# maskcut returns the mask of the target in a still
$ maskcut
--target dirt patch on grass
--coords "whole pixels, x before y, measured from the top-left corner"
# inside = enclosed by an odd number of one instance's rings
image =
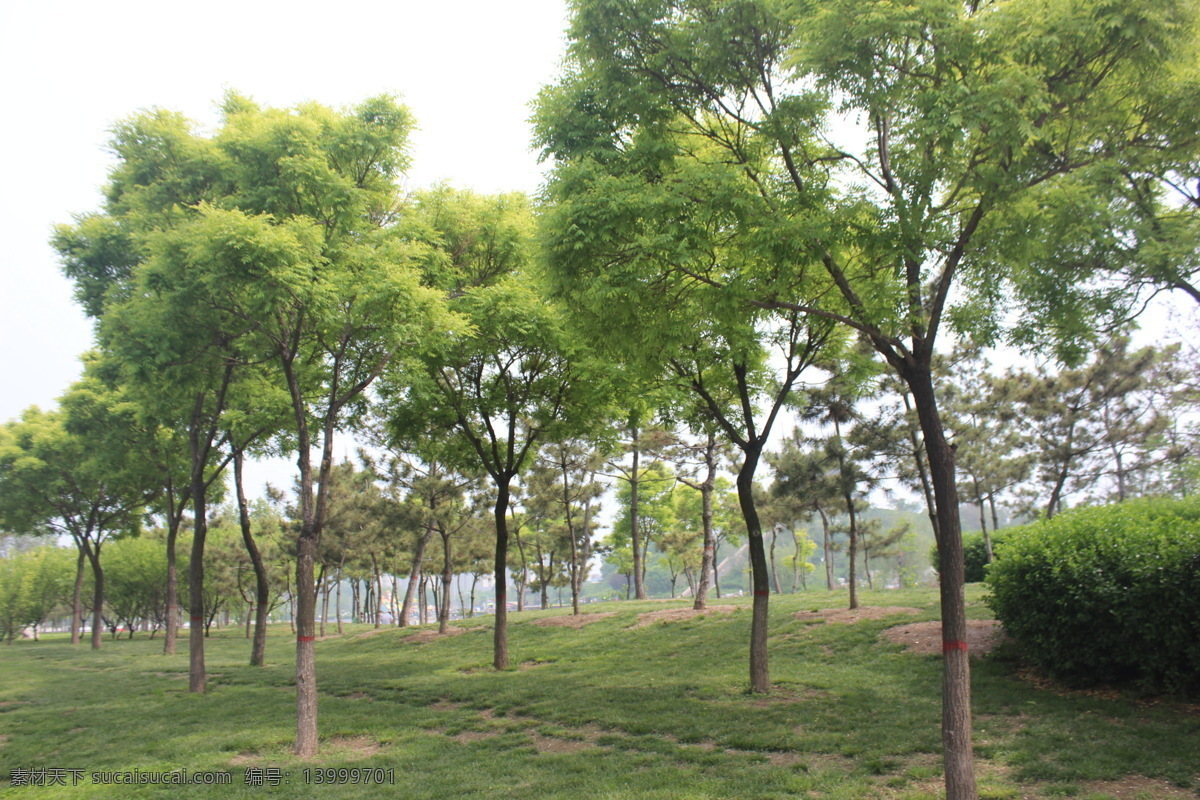
[[[1148,778],[1141,776],[1128,776],[1116,781],[1085,781],[1081,783],[1088,792],[1109,795],[1120,800],[1143,800],[1143,798],[1153,798],[1157,800],[1194,800],[1198,796],[1195,792],[1176,786],[1165,780]]]
[[[362,633],[357,634],[352,638],[356,638],[360,639],[370,637],[382,633],[396,630],[397,629],[390,626],[381,626],[383,627],[373,629]]]
[[[328,748],[322,748],[322,755],[328,755],[330,749],[340,754],[346,754],[355,759],[362,759],[371,757],[381,752],[382,748],[378,741],[366,736],[357,736],[353,737],[335,736],[327,740]]]
[[[363,692],[359,691],[344,696],[345,699],[357,700],[360,699],[366,699],[369,701],[374,701],[375,698]]]
[[[732,605],[714,605],[698,611],[692,608],[683,608],[667,609],[660,611],[645,612],[638,615],[638,621],[631,628],[637,628],[645,627],[660,622],[678,622],[703,617],[709,614],[729,614],[734,612],[737,607]]]
[[[941,621],[933,621],[899,626],[885,630],[882,636],[892,642],[903,645],[911,652],[922,654],[941,654],[943,650]],[[982,655],[991,652],[1003,638],[1003,631],[997,620],[967,620],[967,631],[966,640],[969,654]]]
[[[553,663],[553,661],[547,660],[531,660],[520,663],[519,668],[520,671],[526,671]]]
[[[902,614],[912,615],[921,613],[920,609],[908,607],[890,606],[886,607],[860,607],[856,609],[826,609],[797,612],[794,617],[799,621],[810,622],[822,620],[827,624],[853,624],[865,620],[877,620]]]
[[[579,629],[591,623],[610,617],[615,616],[617,612],[605,612],[574,615],[563,615],[540,618],[532,621],[532,624],[547,627],[566,627],[574,629]]]
[[[463,743],[467,743],[479,741],[499,735],[498,731],[481,731],[467,730],[458,733],[451,737],[457,741]]]
[[[407,636],[403,637],[402,642],[416,644],[425,644],[443,638],[447,638],[461,635],[467,631],[464,628],[456,626],[449,626],[444,634],[440,633],[437,628],[426,629],[420,630]]]
[[[229,759],[230,766],[240,766],[254,764],[258,763],[262,759],[257,751],[243,751]]]
[[[557,754],[561,753],[570,754],[597,747],[592,742],[583,740],[565,739],[535,733],[531,733],[532,743],[539,754]]]

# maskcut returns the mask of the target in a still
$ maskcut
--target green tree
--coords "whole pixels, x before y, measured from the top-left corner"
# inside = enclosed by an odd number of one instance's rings
[[[159,290],[170,302],[138,307],[138,313],[162,318],[143,325],[131,309],[125,316],[144,330],[159,330],[159,355],[136,361],[172,364],[171,345],[212,367],[190,366],[198,386],[181,393],[192,404],[193,474],[199,473],[216,440],[220,415],[238,367],[258,364],[286,402],[290,421],[280,444],[296,454],[299,474],[297,544],[297,755],[311,755],[317,748],[317,696],[313,648],[315,611],[314,558],[322,530],[335,435],[348,417],[360,411],[368,386],[416,344],[454,328],[439,292],[423,287],[412,264],[420,245],[411,245],[394,223],[399,204],[396,179],[408,162],[403,151],[411,123],[406,110],[387,97],[374,98],[342,113],[312,103],[290,110],[266,109],[234,93],[225,98],[221,127],[210,137],[198,136],[182,118],[160,112],[136,118],[133,126],[149,127],[149,135],[125,137],[138,158],[125,158],[116,170],[110,192],[115,213],[130,209],[127,218],[105,222],[105,231],[120,230],[146,258],[132,269],[137,292],[117,282],[103,293],[105,318],[120,307],[114,297],[140,298]],[[194,549],[203,545],[203,512],[197,506]],[[90,260],[79,259],[80,268],[91,277]],[[80,287],[89,298],[96,295],[90,282]]]
[[[48,545],[38,547],[0,557],[0,638],[12,643],[17,635],[27,627],[33,627],[33,638],[37,639],[37,626],[57,608],[70,601],[70,590],[72,583],[72,561],[68,550]]]
[[[561,84],[542,93],[539,137],[558,164],[552,193],[560,202],[555,250],[570,275],[598,269],[616,277],[607,283],[608,302],[615,307],[669,275],[686,274],[697,284],[730,288],[730,305],[785,309],[840,322],[865,336],[910,388],[924,439],[943,555],[943,633],[946,651],[943,732],[949,800],[975,797],[957,492],[953,451],[944,434],[934,391],[932,359],[945,324],[987,339],[1001,333],[1005,287],[1026,287],[1040,277],[1025,252],[1009,247],[1001,234],[1013,225],[991,223],[1031,200],[1033,190],[1134,152],[1148,159],[1172,146],[1170,113],[1176,106],[1155,89],[1177,71],[1194,74],[1192,4],[1165,0],[1120,4],[1004,1],[977,3],[896,4],[885,0],[791,3],[690,0],[608,0],[574,5],[570,65]],[[706,244],[684,220],[719,209],[736,198],[740,212],[717,230],[726,236],[757,235],[760,245],[793,252],[769,271],[730,270],[727,260],[691,258]],[[1091,330],[1088,314],[1114,310],[1102,303],[1061,304],[1052,318],[1031,307],[1023,331],[1058,337],[1068,355]],[[632,277],[638,247],[647,241],[674,255],[641,284]],[[828,292],[811,292],[811,266],[828,278]],[[1096,203],[1113,192],[1095,180]],[[635,234],[627,223],[640,218],[650,222]],[[679,176],[710,175],[706,185]],[[649,195],[668,201],[647,209]]]
[[[509,541],[509,507],[514,481],[529,464],[538,445],[570,435],[569,426],[584,424],[576,412],[591,398],[601,395],[602,379],[586,369],[589,357],[582,341],[568,332],[565,307],[547,300],[533,266],[532,214],[527,202],[506,195],[474,206],[479,213],[464,216],[468,223],[481,231],[478,237],[462,236],[467,240],[486,243],[501,229],[509,232],[499,237],[513,248],[466,247],[462,258],[438,246],[452,237],[438,226],[445,218],[460,219],[457,215],[426,214],[423,235],[430,245],[425,264],[425,280],[452,293],[451,309],[469,323],[470,331],[453,339],[452,346],[430,350],[424,359],[424,376],[402,376],[388,391],[392,399],[388,414],[396,441],[411,442],[432,430],[453,431],[458,443],[451,453],[460,468],[487,472],[496,491],[494,506],[496,619],[493,639],[495,668],[504,669],[508,665],[506,571]],[[464,202],[471,207],[475,196],[465,195]]]
[[[156,476],[137,451],[138,440],[134,412],[93,376],[86,375],[61,398],[61,409],[52,413],[29,408],[19,420],[8,423],[0,431],[0,523],[11,531],[41,533],[49,531],[70,536],[79,553],[73,605],[72,642],[78,642],[81,617],[80,595],[85,558],[93,574],[93,611],[92,648],[101,648],[104,577],[100,554],[107,540],[139,529],[142,515],[157,492]]]
[[[109,546],[105,565],[107,583],[106,600],[108,613],[111,617],[110,629],[114,631],[122,624],[127,630],[131,639],[137,626],[144,624],[150,628],[152,634],[165,625],[168,614],[166,572],[164,568],[165,554],[161,542],[145,537],[119,539]]]

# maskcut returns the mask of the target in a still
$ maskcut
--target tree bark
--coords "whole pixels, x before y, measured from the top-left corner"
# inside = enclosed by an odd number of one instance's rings
[[[451,533],[443,529],[439,531],[442,539],[443,547],[442,595],[439,611],[439,633],[443,634],[447,633],[450,616],[450,609],[452,593],[451,588],[453,578]]]
[[[177,538],[181,520],[172,508],[168,511],[168,530],[166,544],[167,570],[166,597],[166,612],[164,636],[164,655],[175,655],[179,621],[178,600]]]
[[[906,368],[901,374],[912,391],[925,443],[938,517],[938,545],[941,565],[940,582],[944,665],[943,678],[942,727],[947,800],[973,800],[977,795],[973,762],[970,669],[966,640],[963,551],[955,476],[955,449],[946,441],[933,389],[931,372],[927,364]]]
[[[714,568],[715,552],[715,538],[713,528],[713,515],[712,496],[715,486],[716,460],[716,435],[709,432],[705,452],[706,477],[701,485],[703,544],[702,559],[693,606],[694,610],[703,610],[706,606],[708,588]]]
[[[205,615],[203,591],[204,569],[203,557],[207,528],[206,490],[200,468],[194,466],[192,479],[193,509],[194,524],[191,552],[188,566],[189,596],[189,692],[203,694],[206,690],[206,674],[204,644],[205,632],[204,627]]]
[[[833,557],[832,544],[828,518],[823,509],[818,506],[817,511],[821,518],[823,527],[823,544],[827,583],[827,591],[834,591]]]
[[[253,537],[248,505],[244,490],[243,473],[243,453],[239,450],[234,453],[234,462],[235,492],[243,540],[252,564],[255,576],[254,633],[250,662],[251,666],[264,666],[265,658],[266,629],[270,598],[270,587],[265,563]]]
[[[310,523],[302,523],[302,530],[299,538],[296,577],[296,681],[297,727],[294,754],[301,757],[311,757],[318,752],[318,705],[315,663],[315,559],[317,547],[317,536]]]
[[[426,525],[425,532],[419,540],[414,555],[404,601],[402,605],[398,626],[403,628],[408,626],[413,603],[417,592],[418,585],[421,579],[424,553],[428,543],[434,531],[434,526],[431,522]]]
[[[81,642],[82,616],[82,591],[86,562],[86,557],[81,545],[78,550],[76,577],[73,590],[71,632],[71,644],[76,645]]]
[[[762,447],[749,446],[743,449],[745,458],[737,479],[737,488],[740,506],[747,526],[750,560],[752,572],[753,596],[750,653],[750,691],[757,693],[768,693],[771,687],[769,673],[767,642],[769,598],[770,594],[768,568],[760,522],[754,502],[752,490],[754,474]]]
[[[104,577],[100,562],[100,545],[98,541],[92,546],[85,537],[83,541],[85,553],[92,568],[94,581],[93,604],[93,617],[91,641],[91,649],[98,650],[102,647],[103,622],[102,615],[104,596]]]
[[[846,507],[849,521],[848,568],[849,600],[849,609],[855,609],[859,607],[857,592],[857,561],[858,537],[856,511],[854,507],[852,485],[840,431],[840,424],[835,415],[834,422],[835,432],[837,443],[837,456],[843,491],[843,497]]]
[[[507,621],[507,592],[506,577],[508,537],[507,517],[510,493],[509,481],[510,477],[506,474],[502,474],[496,478],[497,490],[497,498],[494,511],[496,534],[496,542],[494,563],[495,589],[494,657],[493,665],[496,670],[503,670],[508,668]]]
[[[631,535],[631,545],[633,553],[633,580],[635,596],[639,601],[647,599],[644,581],[644,568],[639,527],[639,495],[640,479],[639,470],[640,448],[638,439],[639,429],[636,421],[631,423],[632,443],[632,471],[630,480],[631,486],[630,513]]]
[[[939,533],[939,524],[936,503],[925,462],[921,455],[922,449],[917,434],[917,430],[909,426],[909,437],[919,478],[926,503],[927,511],[936,540]],[[901,391],[901,395],[907,412],[911,413],[911,409],[908,392]]]

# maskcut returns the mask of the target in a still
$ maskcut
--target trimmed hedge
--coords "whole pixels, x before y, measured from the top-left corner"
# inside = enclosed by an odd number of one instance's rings
[[[1024,655],[1050,675],[1075,684],[1132,682],[1147,691],[1200,695],[1200,496],[1184,500],[1146,499],[1064,513],[1048,520],[1008,529],[986,576],[992,592],[987,602]]]

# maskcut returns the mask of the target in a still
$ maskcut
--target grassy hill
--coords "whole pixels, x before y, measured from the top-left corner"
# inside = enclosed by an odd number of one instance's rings
[[[77,769],[78,773],[17,772],[18,778],[60,776],[68,786],[21,787],[0,781],[0,796],[41,798],[240,797],[355,798],[380,796],[444,800],[463,798],[937,798],[940,786],[939,657],[909,653],[879,636],[889,626],[937,618],[935,591],[864,593],[864,604],[920,609],[853,624],[827,624],[795,613],[842,605],[846,595],[817,592],[772,598],[771,668],[776,690],[767,697],[747,695],[748,599],[717,601],[727,609],[676,621],[638,620],[641,613],[686,607],[686,603],[613,603],[588,605],[591,623],[577,628],[542,623],[562,611],[527,612],[510,616],[512,671],[491,671],[488,618],[464,621],[458,635],[439,637],[422,629],[374,631],[364,625],[317,643],[323,754],[309,763],[289,755],[293,728],[292,637],[284,625],[270,633],[267,669],[247,668],[249,644],[236,629],[217,633],[207,648],[211,693],[197,697],[186,692],[187,653],[163,657],[160,640],[107,641],[99,653],[54,640],[0,647],[0,779],[20,770]],[[1020,677],[1013,663],[990,657],[975,660],[975,739],[983,797],[1047,797],[1122,798],[1195,797],[1200,780],[1200,715],[1194,707],[1095,693],[1073,693]],[[93,783],[130,771],[227,771],[232,785],[176,787]],[[971,587],[971,616],[987,617],[978,587]]]

